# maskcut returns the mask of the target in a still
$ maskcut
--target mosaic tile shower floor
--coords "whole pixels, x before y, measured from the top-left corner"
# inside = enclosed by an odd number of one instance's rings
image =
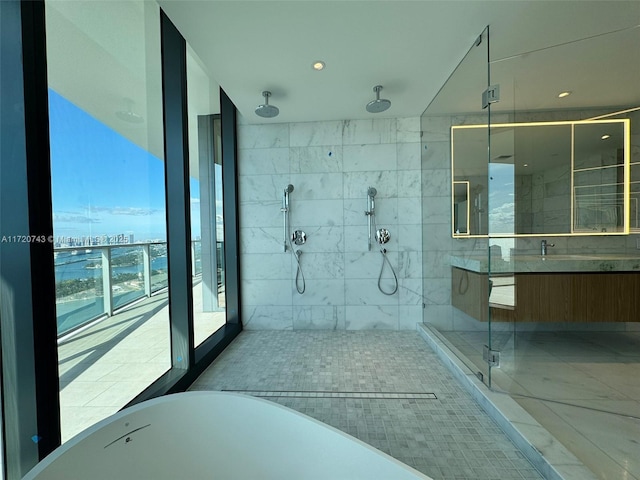
[[[293,409],[341,430],[369,444],[437,480],[483,480],[540,479],[540,475],[493,421],[458,384],[417,332],[329,331],[244,331],[192,385],[191,390],[245,391]]]

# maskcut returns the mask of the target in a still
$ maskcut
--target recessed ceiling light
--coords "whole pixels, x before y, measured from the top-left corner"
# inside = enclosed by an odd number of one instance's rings
[[[524,166],[522,167],[526,167],[530,166],[526,163],[522,165]]]
[[[568,96],[573,92],[570,91],[563,91],[558,94],[558,98],[564,98]]]
[[[605,135],[602,135],[601,139],[604,140],[609,139],[611,135],[607,134],[603,134]]]
[[[324,69],[325,67],[325,63],[322,61],[317,61],[312,64],[312,68],[315,70],[319,71]]]

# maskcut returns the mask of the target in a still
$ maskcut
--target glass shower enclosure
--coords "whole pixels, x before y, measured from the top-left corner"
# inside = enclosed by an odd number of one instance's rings
[[[489,27],[483,32],[422,116],[423,144],[423,223],[425,328],[438,338],[492,390],[508,394],[599,478],[640,478],[640,448],[636,440],[640,426],[640,228],[638,207],[640,186],[640,25],[502,58],[503,47],[489,43]],[[438,178],[449,177],[448,192],[437,186]]]

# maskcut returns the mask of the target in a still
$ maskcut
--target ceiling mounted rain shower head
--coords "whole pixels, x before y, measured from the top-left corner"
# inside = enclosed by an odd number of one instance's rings
[[[279,114],[279,110],[276,106],[270,105],[268,100],[272,93],[268,91],[263,91],[262,94],[265,99],[265,103],[258,106],[255,110],[256,115],[265,118],[273,118]]]
[[[371,113],[380,113],[386,110],[391,106],[391,102],[386,99],[380,99],[380,91],[384,88],[380,85],[378,85],[373,88],[373,90],[376,94],[376,99],[370,102],[366,106],[366,110]]]

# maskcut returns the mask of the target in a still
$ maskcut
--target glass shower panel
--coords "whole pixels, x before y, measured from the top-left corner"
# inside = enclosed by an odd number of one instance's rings
[[[488,341],[488,317],[487,222],[487,195],[488,109],[483,109],[482,96],[487,87],[488,73],[487,69],[489,33],[487,28],[478,38],[421,117],[422,143],[422,175],[424,323],[429,335],[436,337],[442,342],[485,382],[488,378],[487,362],[483,358],[483,350]]]
[[[600,479],[638,476],[637,424],[640,410],[626,401],[636,398],[640,387],[640,337],[638,333],[640,242],[637,216],[640,179],[640,68],[640,26],[507,57],[490,59],[491,83],[500,85],[501,100],[491,105],[488,201],[490,294],[489,299],[490,346],[500,363],[490,368],[491,389],[507,392]]]

